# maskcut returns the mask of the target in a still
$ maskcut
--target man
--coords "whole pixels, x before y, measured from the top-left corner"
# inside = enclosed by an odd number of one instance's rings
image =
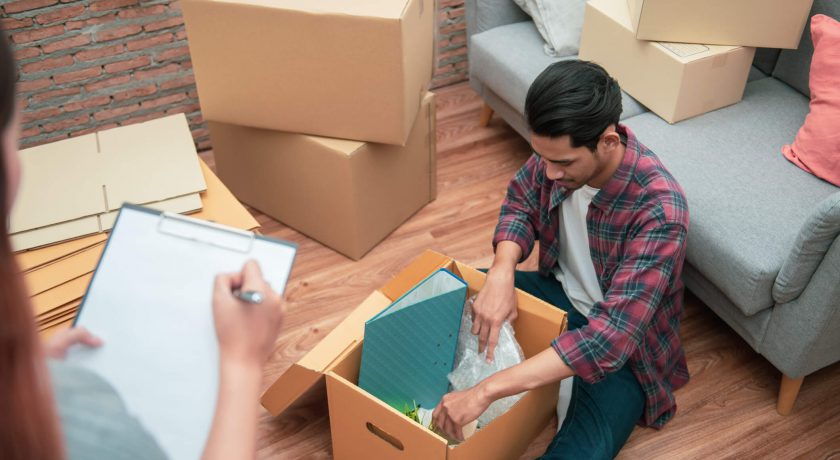
[[[461,439],[461,426],[477,418],[495,400],[560,380],[559,429],[543,458],[613,458],[619,451],[637,423],[660,429],[677,411],[672,391],[686,384],[689,376],[678,332],[683,297],[682,272],[689,215],[683,190],[651,151],[642,145],[628,128],[618,123],[622,111],[620,87],[598,64],[577,60],[554,63],[539,75],[528,91],[525,108],[534,153],[511,181],[494,236],[495,256],[484,287],[474,301],[473,333],[479,336],[480,349],[491,361],[502,323],[516,318],[515,286],[567,311],[569,328],[544,351],[489,378],[469,390],[447,394],[434,411],[434,422],[451,436]],[[536,240],[540,243],[539,272],[516,272],[515,265],[528,257]]]

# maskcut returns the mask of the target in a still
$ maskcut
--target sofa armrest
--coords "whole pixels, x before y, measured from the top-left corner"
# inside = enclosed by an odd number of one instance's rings
[[[840,246],[840,238],[836,238],[830,245],[821,261],[799,296],[792,302],[774,305],[770,318],[759,352],[766,357],[779,369],[789,377],[801,377],[840,360],[840,336],[837,332],[840,327]]]
[[[792,250],[783,264],[774,284],[772,294],[776,303],[781,304],[789,302],[800,296],[825,257],[829,248],[840,235],[840,192],[836,192],[820,202],[801,228],[795,242]]]
[[[467,26],[467,39],[468,43],[471,36],[478,33],[500,26],[530,20],[530,17],[512,0],[465,0],[465,10]]]

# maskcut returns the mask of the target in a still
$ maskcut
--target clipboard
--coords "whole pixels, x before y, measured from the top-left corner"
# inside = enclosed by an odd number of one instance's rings
[[[247,259],[254,259],[259,263],[264,277],[275,291],[282,293],[289,277],[297,249],[296,245],[226,226],[134,205],[123,205],[82,303],[74,325],[86,327],[104,340],[104,345],[96,349],[73,347],[68,353],[67,362],[92,370],[110,383],[121,396],[129,412],[141,422],[171,459],[195,459],[200,457],[210,431],[218,394],[219,353],[212,310],[212,293],[216,273],[240,271]]]

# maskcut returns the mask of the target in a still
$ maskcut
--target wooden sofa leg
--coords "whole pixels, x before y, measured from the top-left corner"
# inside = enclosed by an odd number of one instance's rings
[[[486,102],[483,107],[482,112],[479,123],[481,127],[487,127],[493,115],[494,111]]]
[[[804,379],[804,376],[799,378],[791,378],[783,374],[782,377],[778,399],[777,408],[777,412],[781,415],[786,416],[791,413],[798,394]]]

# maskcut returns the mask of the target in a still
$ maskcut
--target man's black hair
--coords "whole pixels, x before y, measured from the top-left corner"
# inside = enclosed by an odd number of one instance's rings
[[[554,63],[548,67],[537,77],[528,90],[525,105],[525,115],[532,133],[553,138],[570,135],[572,147],[585,146],[594,152],[601,133],[610,125],[618,123],[622,109],[621,91],[617,82],[599,65],[592,62],[577,60],[568,60]]]

